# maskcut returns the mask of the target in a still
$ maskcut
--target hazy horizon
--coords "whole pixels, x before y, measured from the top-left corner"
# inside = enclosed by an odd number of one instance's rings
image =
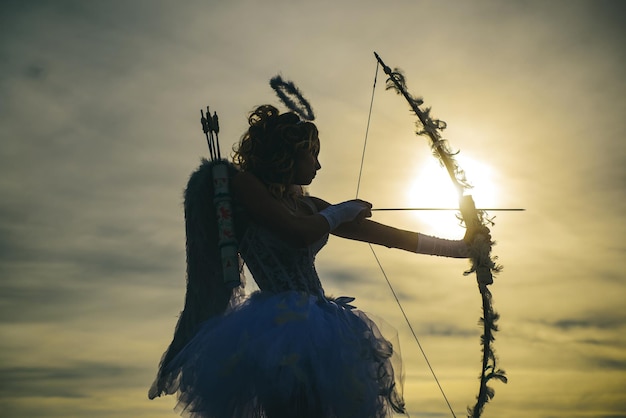
[[[446,135],[473,183],[478,206],[526,208],[526,212],[495,212],[494,251],[505,268],[491,288],[501,320],[495,347],[509,384],[492,383],[497,393],[483,417],[626,417],[626,282],[625,271],[626,155],[626,54],[625,3],[617,1],[408,1],[192,1],[181,3],[142,0],[97,2],[6,0],[0,6],[0,196],[0,374],[0,414],[6,417],[175,417],[173,397],[149,401],[146,395],[182,307],[186,280],[182,194],[188,177],[207,153],[198,110],[208,105],[220,115],[222,151],[228,153],[246,128],[247,112],[263,102],[281,106],[267,83],[276,73],[295,82],[314,107],[322,145],[320,157],[322,168],[309,192],[334,203],[355,197],[378,52],[389,66],[402,68],[410,90],[448,124]],[[458,417],[476,400],[480,364],[480,298],[473,277],[463,277],[467,262],[376,248],[377,254]],[[384,75],[379,70],[359,195],[377,207],[450,206],[447,175],[437,167],[424,138],[414,136],[414,119],[402,98],[384,90]],[[404,365],[406,402],[412,418],[451,416],[367,245],[332,238],[316,263],[328,294],[355,296],[355,305],[397,329]],[[450,238],[463,236],[454,213],[376,213],[374,219],[394,226]]]

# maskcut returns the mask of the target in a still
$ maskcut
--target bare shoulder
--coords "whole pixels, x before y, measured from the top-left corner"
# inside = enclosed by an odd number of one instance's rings
[[[233,176],[231,180],[231,187],[236,191],[257,187],[262,185],[261,181],[254,175],[252,173],[239,171]]]
[[[245,205],[254,205],[254,203],[267,203],[268,200],[274,200],[271,196],[266,186],[254,174],[247,172],[238,172],[233,177],[230,184],[233,195],[241,202]]]
[[[264,183],[253,174],[248,172],[239,172],[231,179],[231,190],[233,195],[242,206],[251,219],[258,223],[272,227],[279,224],[287,215],[286,210],[277,199],[272,196]]]

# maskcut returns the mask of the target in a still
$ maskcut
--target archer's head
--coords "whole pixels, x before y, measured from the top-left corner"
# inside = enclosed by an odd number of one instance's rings
[[[317,170],[321,167],[317,159],[320,148],[318,129],[314,123],[302,120],[295,112],[280,113],[276,107],[269,105],[261,105],[251,112],[248,118],[249,127],[234,150],[233,159],[242,171],[251,172],[267,185],[271,193],[277,197],[283,197],[288,190],[294,185],[306,185],[311,183]]]

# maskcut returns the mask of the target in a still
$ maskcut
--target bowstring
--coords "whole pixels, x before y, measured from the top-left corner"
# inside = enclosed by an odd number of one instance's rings
[[[358,200],[363,169],[367,143],[368,138],[371,119],[373,105],[377,81],[378,72],[380,64],[377,61],[375,74],[370,103],[368,116],[363,149],[360,164],[359,172],[356,190],[356,197]]]
[[[397,294],[388,277],[388,276],[379,259],[372,244],[368,243],[370,249],[389,288],[396,302],[425,361],[449,409],[453,417],[456,418],[454,411],[425,352],[409,319],[401,303]],[[365,157],[373,106],[374,97],[377,83],[378,70],[380,65],[377,60],[375,74],[368,116],[362,155],[360,165],[355,198],[358,199]]]

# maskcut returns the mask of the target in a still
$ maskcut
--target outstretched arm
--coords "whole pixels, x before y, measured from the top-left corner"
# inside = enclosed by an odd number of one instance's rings
[[[463,240],[446,240],[392,227],[367,219],[357,219],[353,221],[344,223],[332,231],[332,234],[344,238],[381,245],[391,248],[397,248],[412,252],[460,258],[468,257],[467,247],[473,240],[477,234],[485,234],[489,240],[489,229],[479,230],[468,229]],[[330,204],[318,198],[312,198],[319,211],[325,208]]]
[[[408,251],[415,252],[418,244],[418,233],[399,229],[367,219],[360,221],[356,221],[345,223],[332,232],[335,235],[344,238],[381,245],[391,248],[396,248]]]

